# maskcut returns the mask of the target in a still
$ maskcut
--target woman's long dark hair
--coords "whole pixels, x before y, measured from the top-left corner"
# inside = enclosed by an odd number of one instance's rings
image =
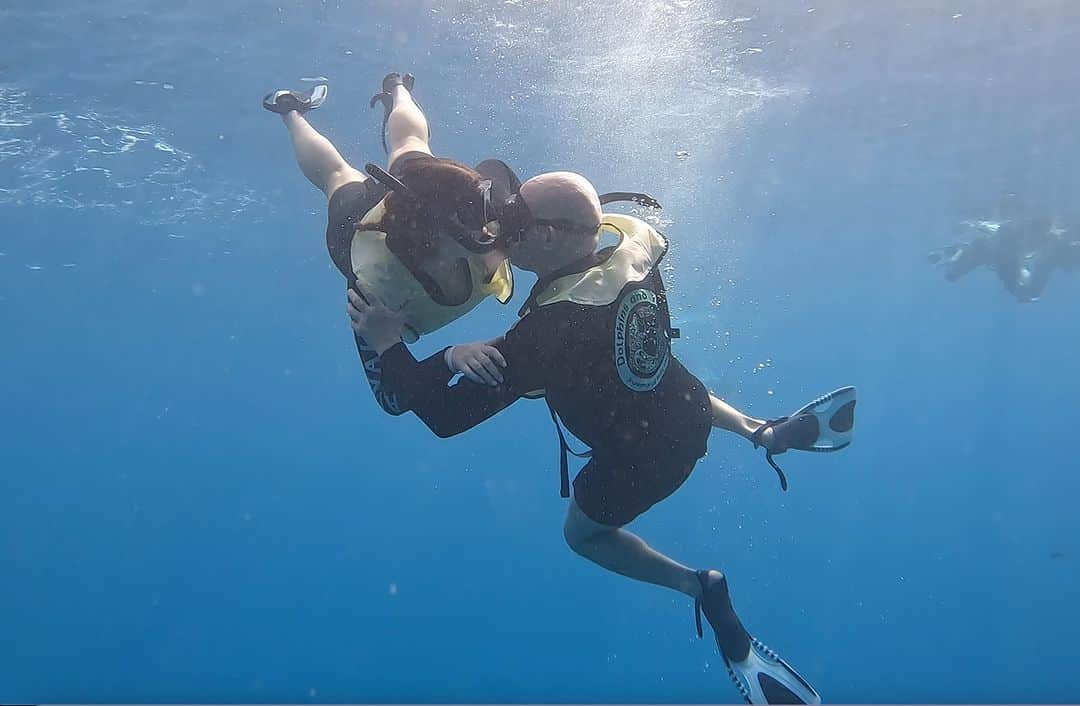
[[[483,194],[480,187],[482,175],[467,166],[451,160],[432,157],[420,157],[407,160],[394,174],[417,198],[391,191],[385,198],[385,211],[380,221],[362,226],[358,230],[384,231],[388,248],[407,266],[436,301],[449,306],[461,304],[465,301],[448,301],[440,287],[424,274],[421,266],[427,258],[432,257],[439,237],[451,237],[447,232],[455,220],[469,230],[480,230],[485,224]],[[464,274],[468,276],[467,263],[462,259],[461,265],[465,266]]]

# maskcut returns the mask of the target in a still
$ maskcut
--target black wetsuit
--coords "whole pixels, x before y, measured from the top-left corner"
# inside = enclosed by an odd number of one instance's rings
[[[418,363],[403,343],[395,345],[382,354],[383,376],[397,390],[402,402],[442,438],[468,430],[531,392],[545,391],[548,404],[560,416],[568,429],[592,449],[592,458],[574,481],[574,495],[579,506],[592,520],[609,525],[623,525],[678,489],[704,454],[712,420],[711,407],[705,386],[670,353],[670,320],[660,276],[655,268],[643,282],[627,284],[613,303],[603,306],[590,306],[564,301],[534,307],[496,344],[506,360],[504,383],[496,387],[472,383],[464,378],[448,387],[452,375],[444,363],[444,350]],[[603,261],[608,252],[603,250],[578,267],[578,272]],[[529,301],[551,284],[550,278],[538,282]]]

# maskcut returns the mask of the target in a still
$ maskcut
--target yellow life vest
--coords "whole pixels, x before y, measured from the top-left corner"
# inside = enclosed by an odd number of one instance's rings
[[[553,280],[526,302],[526,307],[539,307],[559,302],[571,302],[588,306],[605,306],[614,302],[626,284],[643,280],[662,258],[667,250],[668,244],[664,237],[649,224],[635,217],[621,214],[602,214],[601,231],[618,235],[620,239],[614,250],[603,262],[585,270],[566,275]],[[521,314],[527,313],[528,309],[523,307]]]
[[[444,306],[433,301],[421,283],[387,246],[385,233],[373,230],[358,230],[354,233],[351,245],[351,266],[359,284],[379,298],[390,309],[403,311],[407,327],[403,338],[408,343],[413,343],[421,336],[437,330],[464,315],[489,296],[493,296],[502,304],[506,304],[513,295],[512,271],[508,262],[504,261],[490,278],[486,277],[485,267],[479,255],[471,253],[465,255],[471,278],[471,294],[467,302],[454,306]],[[359,226],[380,222],[385,212],[385,201],[381,201],[362,217]]]

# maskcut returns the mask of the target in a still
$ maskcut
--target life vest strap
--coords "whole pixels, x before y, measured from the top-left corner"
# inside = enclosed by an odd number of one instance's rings
[[[568,444],[556,413],[549,401],[547,403],[551,417],[556,428],[560,443],[560,496],[564,498],[570,498],[570,489],[567,452],[579,458],[585,458],[593,456],[591,450],[581,453],[573,451]]]

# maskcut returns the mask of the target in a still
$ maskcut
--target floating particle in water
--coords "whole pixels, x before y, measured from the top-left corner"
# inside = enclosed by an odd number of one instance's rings
[[[690,154],[688,150],[676,150],[675,155],[678,159],[683,160],[687,159]]]
[[[169,83],[162,83],[162,88],[166,90],[174,90],[175,86],[173,84]]]
[[[186,237],[183,235],[173,233],[169,233],[167,237],[174,239],[183,239]]]
[[[317,694],[317,690],[313,687],[309,689],[309,697],[314,698]]]
[[[205,294],[205,286],[201,283],[195,282],[197,283],[193,283],[191,288],[194,296],[200,297]]]
[[[304,77],[300,78],[300,82],[322,83],[326,83],[330,80],[326,77],[321,75],[314,77]]]
[[[390,583],[388,587],[388,595],[395,596],[398,592],[398,587],[396,583]]]
[[[43,267],[39,265],[26,265],[27,269],[31,271],[39,271],[43,270]]]
[[[61,266],[64,268],[73,268],[77,266],[76,263],[65,263]]]
[[[344,55],[347,56],[352,56],[353,54],[353,50],[349,49],[345,49],[344,51]]]
[[[746,49],[743,53],[748,54],[759,54],[763,52],[762,48],[755,47],[751,47]]]
[[[959,19],[963,17],[963,14],[961,13],[957,13],[952,16],[952,20],[953,18],[954,20]]]
[[[814,13],[816,9],[817,8],[808,8],[807,11],[807,13]]]
[[[1067,553],[1060,551],[1054,551],[1050,553],[1050,558],[1056,560],[1063,559],[1067,557]]]

